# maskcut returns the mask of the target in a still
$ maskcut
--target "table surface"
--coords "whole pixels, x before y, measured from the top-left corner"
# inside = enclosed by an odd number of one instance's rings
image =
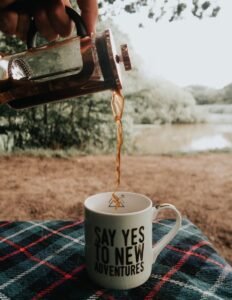
[[[25,300],[30,299],[76,299],[126,299],[162,299],[166,300],[177,299],[202,299],[232,299],[232,268],[223,258],[219,256],[207,239],[196,226],[184,218],[181,229],[174,240],[161,252],[152,268],[152,274],[146,283],[134,289],[123,291],[104,289],[92,283],[88,278],[85,266],[84,249],[84,223],[77,221],[65,221],[61,220],[17,222],[0,222],[0,299],[5,300],[11,299],[16,300],[21,299]],[[154,243],[169,230],[174,221],[170,220],[158,220],[153,225]]]

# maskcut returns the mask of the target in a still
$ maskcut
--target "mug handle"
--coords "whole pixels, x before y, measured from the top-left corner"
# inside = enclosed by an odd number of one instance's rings
[[[155,207],[153,207],[153,219],[155,219],[158,214],[161,210],[170,209],[174,211],[176,216],[176,221],[174,227],[163,237],[162,237],[160,241],[158,241],[152,249],[153,253],[153,264],[160,253],[170,241],[174,238],[181,226],[182,218],[180,213],[173,204],[164,203]]]

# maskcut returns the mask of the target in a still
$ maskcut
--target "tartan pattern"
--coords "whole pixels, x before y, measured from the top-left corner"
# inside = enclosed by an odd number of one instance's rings
[[[54,299],[58,300],[107,299],[111,300],[116,299],[136,299],[140,300],[159,299],[169,300],[176,299],[195,299],[199,300],[212,299],[232,299],[232,269],[226,261],[218,255],[204,235],[192,223],[185,219],[181,229],[173,241],[162,251],[153,267],[150,279],[140,287],[126,291],[119,291],[104,289],[92,283],[88,278],[85,267],[84,252],[84,233],[83,222],[66,221],[22,222],[0,222],[0,300]],[[158,220],[153,225],[154,243],[168,231],[173,223],[173,220]]]

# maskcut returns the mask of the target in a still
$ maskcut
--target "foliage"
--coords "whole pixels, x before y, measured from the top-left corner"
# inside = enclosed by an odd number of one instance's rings
[[[190,92],[196,100],[197,104],[232,104],[232,84],[230,84],[220,89],[215,89],[204,86],[190,86],[185,89]]]
[[[176,86],[167,81],[156,80],[152,85],[148,86],[143,85],[146,88],[141,90],[135,94],[127,95],[128,105],[131,105],[132,109],[132,113],[131,114],[135,124],[150,124],[181,123],[194,123],[202,121],[202,117],[201,117],[196,109],[195,105],[195,101],[193,97],[189,93],[184,91]]]
[[[80,149],[86,148],[91,142],[94,146],[101,147],[105,147],[104,140],[104,135],[105,131],[104,126],[107,121],[108,123],[109,109],[109,104],[104,100],[96,102],[92,97],[83,97],[80,99],[72,100],[55,104],[50,104],[26,110],[19,111],[15,111],[5,106],[0,106],[0,113],[2,122],[1,127],[1,134],[6,133],[10,136],[13,136],[15,148],[23,148],[21,149],[40,147],[56,149],[73,147],[74,146]]]
[[[66,150],[73,148],[81,152],[110,152],[115,150],[116,146],[116,126],[113,119],[110,102],[112,95],[108,92],[85,96],[72,100],[39,106],[34,108],[17,111],[11,109],[5,105],[0,106],[0,134],[8,136],[5,147],[6,151],[9,139],[13,140],[13,149],[28,149],[41,148],[57,150],[63,149]],[[127,137],[129,127],[125,117],[124,124],[124,136]],[[127,143],[123,146],[126,147]]]
[[[150,19],[154,19],[156,22],[165,17],[171,22],[175,20],[180,19],[185,13],[189,13],[193,16],[200,19],[207,16],[212,17],[216,17],[220,10],[220,6],[218,4],[219,1],[191,0],[163,0],[159,1],[155,0],[143,0],[137,1],[129,0],[125,1],[117,0],[99,0],[99,6],[100,16],[109,16],[110,11],[112,15],[116,15],[124,11],[131,14],[135,13],[142,12]],[[142,26],[142,23],[139,25]]]
[[[2,51],[2,53],[6,54],[11,54],[17,52],[21,52],[25,50],[26,48],[25,43],[22,41],[13,36],[9,36],[5,35],[4,34],[0,32],[0,54]]]

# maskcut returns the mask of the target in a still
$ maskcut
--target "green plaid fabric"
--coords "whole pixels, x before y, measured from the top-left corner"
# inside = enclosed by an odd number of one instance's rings
[[[172,242],[162,252],[153,266],[152,273],[148,281],[140,287],[125,291],[119,291],[104,289],[92,283],[88,278],[85,266],[84,249],[84,235],[83,222],[65,221],[25,222],[0,222],[0,299],[5,300],[12,299],[16,300],[39,299],[52,299],[57,300],[62,299],[66,300],[71,299],[79,300],[84,299],[133,299],[162,299],[166,300],[177,299],[195,299],[199,300],[212,299],[232,299],[232,269],[227,262],[218,255],[204,235],[189,220],[184,220],[182,228]],[[159,220],[153,224],[154,242],[165,234],[173,224],[173,220]]]

